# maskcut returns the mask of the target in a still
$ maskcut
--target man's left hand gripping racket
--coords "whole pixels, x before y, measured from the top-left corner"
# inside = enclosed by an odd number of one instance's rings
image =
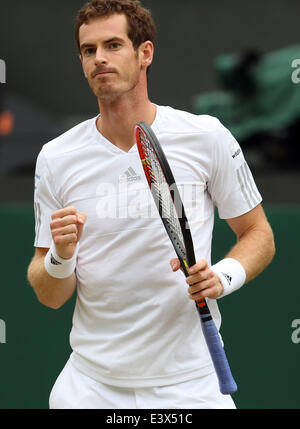
[[[189,277],[189,268],[196,263],[192,238],[182,201],[171,170],[160,144],[152,129],[145,122],[141,122],[136,125],[135,130],[136,141],[145,174],[156,205],[166,230],[168,234],[186,277]],[[220,390],[222,394],[232,394],[237,391],[237,386],[234,380],[216,327],[205,299],[196,302],[196,305],[200,318],[204,336],[214,365],[219,382]]]

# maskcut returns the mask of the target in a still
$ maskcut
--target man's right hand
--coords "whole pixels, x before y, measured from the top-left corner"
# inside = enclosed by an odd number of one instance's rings
[[[83,213],[77,213],[77,209],[74,207],[68,207],[63,209],[56,211],[52,214],[52,221],[50,224],[52,238],[55,244],[57,253],[60,257],[64,259],[68,259],[72,258],[77,244],[81,237],[84,225],[86,221],[87,216]]]

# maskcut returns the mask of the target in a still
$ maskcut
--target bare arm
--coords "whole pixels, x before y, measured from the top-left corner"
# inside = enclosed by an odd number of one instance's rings
[[[70,277],[62,279],[55,278],[48,274],[44,266],[44,259],[49,249],[43,248],[37,248],[34,257],[29,266],[27,274],[29,282],[33,288],[40,302],[46,306],[55,309],[62,307],[74,294],[76,287],[76,276],[74,272]],[[81,237],[86,217],[85,213],[77,214],[76,208],[72,207],[68,207],[54,212],[52,216],[52,220],[50,227],[53,241],[55,245],[57,254],[62,258],[67,260],[73,257],[77,244]]]
[[[274,257],[275,253],[275,247],[273,233],[271,228],[266,218],[265,214],[261,205],[260,205],[247,214],[238,218],[227,220],[227,222],[231,228],[235,233],[237,237],[237,243],[226,256],[237,260],[244,266],[246,273],[246,282],[252,281],[255,278],[268,266]]]
[[[235,259],[242,264],[246,272],[246,282],[249,282],[259,275],[271,262],[275,254],[275,247],[273,233],[265,215],[263,208],[260,205],[245,215],[232,219],[226,221],[236,235],[237,241],[235,245],[225,257]],[[190,268],[191,276],[186,279],[187,283],[190,285],[189,290],[190,298],[197,301],[204,298],[209,298],[216,299],[222,295],[223,291],[223,286],[219,278],[209,267],[207,261],[201,260],[193,267]],[[180,267],[179,259],[173,259],[171,263],[173,271],[177,271]]]
[[[44,259],[48,251],[46,248],[37,248],[34,257],[29,265],[27,274],[29,282],[33,288],[40,302],[44,305],[53,309],[57,309],[63,306],[74,294],[76,287],[76,279],[75,272],[71,277],[64,279],[57,279],[50,276],[44,268]]]

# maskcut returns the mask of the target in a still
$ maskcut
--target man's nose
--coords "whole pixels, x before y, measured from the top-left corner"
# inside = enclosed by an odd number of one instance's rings
[[[107,59],[105,55],[105,53],[103,49],[99,47],[96,52],[95,59],[95,63],[96,65],[103,64],[107,63]]]

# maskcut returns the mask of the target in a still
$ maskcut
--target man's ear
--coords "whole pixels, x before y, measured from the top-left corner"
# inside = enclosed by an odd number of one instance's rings
[[[147,68],[150,67],[153,61],[154,51],[154,46],[152,42],[150,41],[145,41],[140,47],[140,51],[142,62],[141,60],[142,66],[143,66]]]

